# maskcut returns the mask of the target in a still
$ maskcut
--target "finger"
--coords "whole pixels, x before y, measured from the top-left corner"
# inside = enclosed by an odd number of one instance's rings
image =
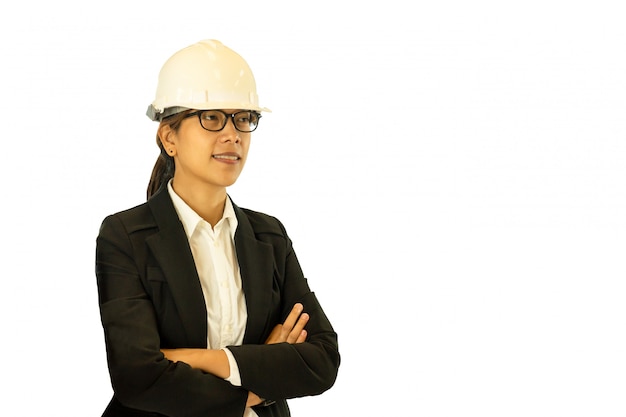
[[[297,343],[298,338],[299,338],[301,333],[308,322],[310,316],[306,313],[303,313],[300,317],[297,322],[293,328],[290,332],[287,338],[287,343]]]
[[[266,344],[270,344],[277,343],[281,342],[282,325],[278,324],[272,330],[265,343]]]
[[[292,309],[290,313],[283,324],[283,329],[285,329],[289,332],[292,330],[298,319],[303,310],[303,305],[300,303],[296,303]]]
[[[302,343],[306,341],[307,332],[306,330],[302,330],[299,335],[298,338],[295,343],[298,344],[298,343]]]

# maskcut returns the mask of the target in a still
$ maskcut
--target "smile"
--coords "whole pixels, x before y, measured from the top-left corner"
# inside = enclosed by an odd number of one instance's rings
[[[221,160],[236,161],[240,159],[240,157],[236,155],[212,155],[213,158]]]

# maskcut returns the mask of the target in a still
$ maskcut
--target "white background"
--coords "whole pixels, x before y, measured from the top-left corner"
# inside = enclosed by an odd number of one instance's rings
[[[339,334],[343,362],[336,385],[322,396],[290,401],[293,417],[350,415],[455,416],[626,416],[625,190],[626,180],[626,25],[618,1],[355,1],[271,2],[267,1],[99,2],[62,1],[9,2],[0,15],[2,202],[0,222],[2,289],[0,293],[2,416],[99,416],[111,396],[98,310],[94,264],[95,238],[103,216],[144,202],[148,179],[156,156],[155,125],[144,114],[154,95],[159,68],[174,51],[204,38],[217,38],[244,56],[256,75],[261,104],[272,109],[255,132],[248,165],[230,194],[238,205],[277,215],[287,227],[307,277]]]

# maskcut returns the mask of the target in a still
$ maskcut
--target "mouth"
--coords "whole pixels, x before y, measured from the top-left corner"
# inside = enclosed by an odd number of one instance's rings
[[[220,154],[216,154],[212,155],[212,159],[213,158],[220,161],[227,162],[235,162],[240,160],[241,158],[238,154],[234,153],[224,153]]]

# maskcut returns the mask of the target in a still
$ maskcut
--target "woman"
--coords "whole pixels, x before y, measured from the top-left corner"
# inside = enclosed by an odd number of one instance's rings
[[[304,277],[282,223],[270,216],[236,206],[225,190],[237,180],[247,159],[251,137],[265,108],[259,107],[255,81],[248,65],[239,55],[216,40],[196,43],[175,53],[161,68],[156,98],[148,109],[148,116],[159,123],[156,140],[161,152],[148,185],[148,202],[104,219],[97,239],[96,264],[100,308],[114,397],[102,416],[178,416],[193,417],[290,416],[285,399],[320,394],[334,385],[340,361],[336,334]]]

